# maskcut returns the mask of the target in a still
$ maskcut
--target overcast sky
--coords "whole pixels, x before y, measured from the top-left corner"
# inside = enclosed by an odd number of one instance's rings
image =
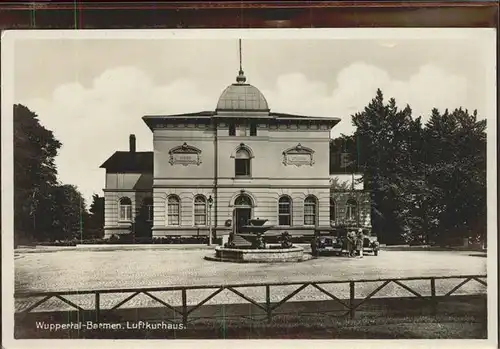
[[[168,114],[214,110],[219,96],[225,87],[234,82],[238,69],[238,42],[236,38],[220,40],[208,39],[100,39],[15,40],[14,102],[23,104],[38,114],[43,125],[52,130],[63,145],[56,160],[61,182],[76,184],[88,200],[93,193],[102,194],[105,171],[98,167],[117,150],[128,150],[128,134],[136,133],[138,151],[152,150],[152,134],[140,118],[146,114]],[[400,34],[397,39],[325,39],[307,40],[243,39],[243,66],[248,82],[262,91],[272,111],[318,116],[334,116],[343,119],[332,131],[332,136],[352,133],[351,115],[363,109],[375,94],[376,88],[381,88],[387,98],[395,97],[399,106],[411,105],[415,115],[422,115],[425,121],[433,107],[451,109],[462,106],[469,109],[477,109],[481,118],[492,117],[487,115],[487,78],[491,71],[491,52],[494,41],[469,35],[465,38],[445,39],[420,39],[414,35],[403,38]]]

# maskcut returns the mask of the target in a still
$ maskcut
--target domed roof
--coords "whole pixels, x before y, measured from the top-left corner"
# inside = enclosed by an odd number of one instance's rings
[[[254,86],[246,83],[246,79],[241,69],[237,78],[237,82],[227,87],[222,93],[218,101],[216,111],[258,111],[265,112],[269,111],[268,103],[262,93]]]

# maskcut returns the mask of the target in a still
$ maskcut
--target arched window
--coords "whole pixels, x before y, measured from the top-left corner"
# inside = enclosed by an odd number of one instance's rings
[[[291,226],[291,199],[287,196],[281,196],[278,202],[278,222],[280,226]]]
[[[153,201],[151,197],[146,197],[148,198],[144,198],[143,202],[143,206],[145,210],[146,216],[146,221],[151,222],[153,221]]]
[[[357,201],[353,199],[349,199],[347,202],[346,209],[346,219],[349,220],[355,220],[357,219],[358,211],[358,206]]]
[[[121,197],[119,203],[119,220],[122,221],[131,221],[132,219],[132,203],[130,198],[126,197]]]
[[[235,200],[234,205],[237,206],[246,206],[250,207],[252,206],[252,202],[249,196],[245,195],[239,195]]]
[[[168,197],[167,210],[167,224],[170,225],[175,225],[173,226],[179,225],[180,219],[180,200],[177,196],[173,195]]]
[[[250,136],[257,136],[257,124],[253,123],[251,123],[250,126]]]
[[[236,152],[235,157],[235,176],[238,177],[247,177],[251,175],[251,158],[250,154],[247,149],[241,148]]]
[[[335,202],[333,198],[330,198],[330,222],[335,222],[336,220],[336,206]]]
[[[206,225],[207,215],[207,203],[205,197],[201,195],[197,195],[194,200],[194,224],[197,226],[202,226]]]
[[[315,225],[317,220],[316,218],[317,216],[317,202],[316,198],[312,196],[309,196],[305,199],[304,204],[304,225]]]

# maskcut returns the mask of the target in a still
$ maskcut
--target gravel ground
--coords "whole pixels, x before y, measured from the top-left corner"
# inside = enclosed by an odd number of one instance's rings
[[[247,264],[212,262],[202,259],[212,251],[202,250],[143,250],[127,251],[63,251],[39,253],[29,253],[15,252],[15,292],[41,291],[63,291],[172,286],[213,285],[272,282],[292,282],[438,276],[486,274],[486,258],[471,255],[467,252],[403,251],[383,251],[377,256],[368,256],[362,259],[354,259],[334,257],[322,257],[301,263],[263,264]],[[329,298],[310,285],[294,297],[293,301],[321,300]],[[413,295],[395,284],[390,284],[374,297],[402,297]],[[206,304],[235,303],[245,301],[225,289]],[[300,285],[292,286],[272,286],[271,291],[271,301],[276,303]],[[181,291],[165,292],[154,292],[155,296],[173,305],[181,305]],[[341,298],[349,298],[348,284],[329,284],[321,287]],[[161,305],[141,294],[122,307],[148,307]],[[130,294],[101,294],[101,308],[111,307]],[[461,281],[460,279],[436,280],[437,295],[445,294]],[[265,287],[254,288],[238,288],[239,291],[259,302],[264,302]],[[94,304],[93,295],[76,295],[65,297],[84,308],[92,308]],[[485,293],[486,288],[473,280],[461,288],[456,294]],[[214,290],[189,290],[188,294],[188,304],[197,304]],[[407,285],[424,295],[430,295],[430,281],[405,281]],[[382,282],[356,284],[356,297],[366,296]],[[41,311],[72,309],[59,300],[52,300],[37,308]],[[35,299],[16,299],[16,311],[20,310],[33,303]]]

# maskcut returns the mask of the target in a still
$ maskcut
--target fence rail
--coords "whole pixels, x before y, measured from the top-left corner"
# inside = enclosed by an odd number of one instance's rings
[[[309,286],[313,287],[344,307],[345,312],[341,315],[354,318],[357,309],[372,298],[389,284],[393,283],[409,292],[419,299],[426,301],[435,309],[440,300],[450,296],[471,281],[475,281],[482,285],[487,287],[486,275],[459,275],[455,276],[439,276],[369,279],[343,280],[308,281],[298,282],[249,283],[214,285],[172,286],[160,287],[138,288],[107,289],[78,291],[46,292],[15,292],[15,298],[20,299],[44,297],[18,313],[25,315],[49,300],[55,297],[79,311],[94,310],[96,322],[101,320],[101,311],[111,312],[119,308],[137,296],[143,294],[169,309],[182,316],[183,323],[187,325],[190,314],[205,304],[221,292],[227,290],[238,296],[242,299],[266,312],[268,322],[272,321],[273,313],[280,307]],[[181,291],[182,306],[174,306],[155,296],[151,293],[164,291]],[[89,295],[94,295],[95,307],[91,309],[85,309],[63,297],[73,295]],[[328,284],[349,284],[349,299],[344,300],[321,287]],[[133,293],[110,308],[102,308],[100,298],[104,294],[122,294],[125,293]],[[212,293],[195,305],[188,306],[188,290],[216,289]],[[271,288],[280,286],[299,286],[278,302],[271,303]],[[442,296],[436,294],[436,280],[446,280],[449,279],[464,279]],[[372,283],[375,282],[383,282],[364,298],[355,298],[356,284]],[[260,303],[238,290],[242,288],[265,288],[265,303]],[[406,284],[405,281],[428,281],[430,288],[430,296],[424,296]]]

